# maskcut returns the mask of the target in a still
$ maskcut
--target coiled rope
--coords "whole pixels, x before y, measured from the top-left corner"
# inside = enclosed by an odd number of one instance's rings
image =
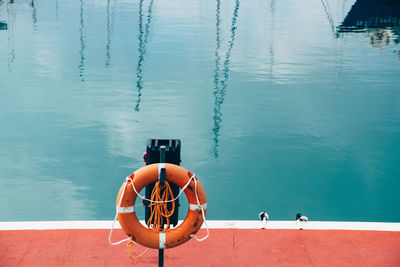
[[[150,214],[151,214],[147,223],[147,227],[157,232],[162,232],[162,233],[166,232],[169,228],[170,224],[170,218],[173,214],[175,210],[175,201],[171,201],[171,210],[168,210],[168,200],[173,199],[173,192],[167,180],[161,185],[160,181],[157,181],[152,191],[151,198],[153,202],[149,204]],[[166,227],[164,227],[164,217],[165,221]]]

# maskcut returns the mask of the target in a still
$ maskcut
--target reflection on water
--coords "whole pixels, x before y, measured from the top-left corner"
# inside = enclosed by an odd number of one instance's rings
[[[332,13],[327,0],[320,0],[325,12],[329,22],[331,31],[335,37],[337,37],[334,23],[332,17]]]
[[[92,200],[86,199],[82,197],[82,191],[86,191],[89,189],[75,184],[69,180],[64,178],[60,178],[52,176],[45,179],[37,179],[33,180],[24,178],[0,179],[0,187],[9,189],[0,197],[3,201],[9,199],[13,199],[17,196],[23,194],[24,196],[24,201],[16,201],[13,205],[13,209],[9,210],[3,205],[0,206],[0,212],[8,217],[1,217],[1,221],[7,221],[10,217],[14,221],[26,221],[29,213],[29,221],[61,220],[65,220],[77,218],[93,217],[96,215],[95,204]]]
[[[271,14],[274,14],[276,4],[276,0],[271,0],[270,6],[271,8]]]
[[[399,200],[400,148],[400,65],[397,61],[399,42],[399,26],[395,26],[397,15],[392,13],[384,26],[386,15],[372,15],[373,19],[366,18],[367,10],[350,27],[357,0],[282,1],[272,0],[241,1],[237,0],[200,1],[196,0],[156,1],[97,1],[21,0],[13,2],[2,0],[0,4],[0,79],[0,201],[7,204],[0,206],[0,212],[7,220],[58,219],[63,220],[110,219],[115,211],[115,198],[124,176],[143,165],[141,153],[148,137],[180,138],[184,146],[182,153],[183,165],[196,172],[206,190],[210,205],[208,216],[212,219],[255,219],[260,210],[269,209],[275,219],[291,219],[300,210],[318,220],[400,221]],[[7,203],[18,192],[26,193],[30,200],[17,199],[12,204]],[[59,199],[50,208],[43,204],[52,199]],[[249,189],[249,183],[258,185]]]
[[[138,57],[138,61],[136,69],[136,73],[137,79],[136,85],[138,93],[137,98],[137,102],[135,107],[135,111],[139,112],[139,108],[141,100],[141,95],[142,95],[141,91],[143,87],[143,69],[144,59],[146,52],[146,48],[148,40],[150,33],[150,28],[152,17],[152,12],[154,0],[150,0],[148,8],[148,13],[146,21],[143,30],[143,0],[140,0],[139,5],[139,23],[138,21],[139,28],[138,41],[139,39],[138,50],[139,55]]]
[[[341,25],[340,28],[341,31],[347,31],[362,30],[370,28],[380,28],[400,26],[400,2],[397,0],[389,0],[385,1],[375,0],[357,0],[354,4]]]
[[[13,4],[11,1],[7,3],[8,25],[8,36],[7,40],[8,48],[8,71],[10,72],[14,70],[15,53],[14,40],[14,27],[16,19],[16,16]]]
[[[274,53],[274,39],[275,39],[273,35],[275,34],[275,16],[276,0],[271,0],[270,7],[270,16],[271,32],[270,34],[271,38],[269,47],[270,67],[270,77],[271,81],[273,79],[275,54]]]
[[[340,36],[336,29],[334,21],[332,16],[332,12],[328,1],[326,0],[320,0],[327,18],[330,26],[330,31],[332,32],[332,36],[336,39],[336,65],[335,86],[336,91],[339,87],[339,83],[342,67],[342,52]],[[344,13],[345,2],[344,0],[342,6],[342,10]]]
[[[107,33],[106,52],[106,57],[105,66],[108,67],[110,66],[111,56],[111,40],[113,32],[114,18],[114,14],[115,10],[113,9],[111,16],[110,13],[110,1],[112,0],[107,0],[106,16],[107,24],[106,22],[107,28]]]
[[[337,38],[336,45],[337,46],[336,53],[337,54],[336,59],[336,66],[335,85],[335,89],[338,90],[339,86],[339,82],[341,78],[342,68],[343,54],[341,40],[340,38]]]
[[[35,0],[32,0],[30,4],[32,8],[32,18],[35,31],[37,27],[37,12],[35,2]]]
[[[383,2],[378,0],[357,0],[351,8],[345,19],[338,28],[339,32],[343,33],[358,32],[368,32],[370,36],[369,42],[370,46],[381,50],[386,46],[388,46],[392,40],[394,44],[399,44],[400,26],[400,2],[397,0],[388,0]],[[400,49],[397,52],[400,61]]]
[[[213,120],[214,122],[212,130],[214,134],[214,142],[213,147],[214,157],[218,159],[218,152],[219,134],[221,126],[222,120],[222,105],[225,99],[226,90],[228,85],[229,75],[229,68],[231,53],[235,39],[236,31],[237,27],[236,26],[239,8],[239,0],[236,0],[231,24],[230,27],[230,38],[225,56],[223,63],[222,71],[220,65],[221,58],[219,52],[221,46],[220,25],[220,0],[217,0],[216,17],[216,39],[215,62],[216,67],[215,69],[213,83],[214,81],[214,89],[213,93],[214,97],[214,105],[213,109],[214,113]]]
[[[390,44],[391,37],[395,43],[398,43],[399,37],[399,36],[392,31],[391,30],[379,29],[372,29],[370,33],[370,45],[378,49],[382,49],[386,46]]]
[[[8,28],[8,26],[6,22],[2,21],[0,21],[0,30],[7,30]]]
[[[393,44],[398,45],[400,42],[400,27],[396,27],[398,28],[386,29],[369,29],[370,39],[370,46],[379,50],[383,50],[384,48],[390,44]],[[399,61],[400,59],[400,49],[392,51],[397,54]]]
[[[80,57],[80,63],[78,67],[79,68],[79,72],[80,80],[83,82],[85,79],[84,80],[85,61],[85,49],[86,47],[84,33],[85,28],[84,21],[84,5],[83,0],[80,0],[80,25],[79,29],[80,43],[80,49],[79,53]]]
[[[59,7],[58,0],[55,0],[55,15],[58,22],[59,16]]]
[[[215,64],[214,81],[213,79],[214,85],[214,89],[213,94],[215,99],[214,106],[214,126],[212,130],[213,130],[214,136],[214,143],[213,148],[214,156],[218,158],[218,143],[219,131],[221,120],[220,116],[217,115],[222,115],[217,113],[218,111],[218,103],[217,94],[219,90],[220,82],[219,83],[220,77],[220,62],[221,58],[219,54],[221,38],[220,35],[220,0],[217,0],[216,13],[216,39],[215,60]]]

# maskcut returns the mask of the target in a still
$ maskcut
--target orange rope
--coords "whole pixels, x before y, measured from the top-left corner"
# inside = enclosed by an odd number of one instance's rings
[[[147,227],[157,232],[165,232],[169,229],[170,223],[170,218],[174,212],[175,208],[175,201],[170,202],[172,207],[171,206],[171,210],[168,210],[167,203],[166,201],[173,199],[174,197],[173,193],[168,181],[164,181],[164,185],[160,185],[160,181],[157,181],[153,189],[151,196],[151,200],[158,202],[153,202],[149,204],[151,214],[149,219],[147,223]],[[165,218],[166,227],[164,229],[163,218]],[[156,203],[161,202],[163,203]]]
[[[164,181],[164,185],[160,185],[160,181],[157,181],[153,189],[151,196],[151,200],[156,202],[152,202],[149,206],[151,214],[147,224],[147,227],[157,232],[165,232],[169,229],[170,223],[170,218],[174,212],[175,208],[175,201],[171,201],[171,210],[168,210],[167,201],[173,199],[174,197],[173,193],[168,181]],[[138,256],[133,256],[133,251],[132,247],[134,243],[131,239],[127,244],[129,256],[130,259],[133,260],[140,258],[148,252],[149,248],[148,248]],[[166,226],[167,227],[163,228],[163,217],[166,221]]]
[[[132,250],[133,251],[132,247],[134,243],[131,239],[127,244],[127,246],[129,249],[129,258],[132,260],[138,259],[139,258],[146,254],[148,252],[149,248],[148,248],[143,252],[139,255],[137,256],[133,256]]]

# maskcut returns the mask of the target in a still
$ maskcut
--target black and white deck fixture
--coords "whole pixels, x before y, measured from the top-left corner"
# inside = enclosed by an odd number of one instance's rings
[[[302,213],[297,213],[296,216],[296,222],[299,224],[300,223],[299,229],[302,230],[303,228],[303,224],[308,221],[308,217],[301,214]]]
[[[261,227],[263,229],[265,229],[267,225],[267,221],[269,220],[269,216],[267,212],[261,212],[259,213],[259,217],[260,219],[262,224]]]

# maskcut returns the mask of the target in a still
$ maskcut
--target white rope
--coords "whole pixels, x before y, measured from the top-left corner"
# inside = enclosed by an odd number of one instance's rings
[[[205,240],[209,237],[209,229],[206,220],[205,216],[204,209],[203,205],[201,205],[198,197],[197,190],[197,181],[195,178],[195,193],[197,202],[201,209],[202,213],[203,220],[206,227],[207,233],[203,238],[199,238],[195,236],[194,236],[198,242],[201,242]]]
[[[198,197],[197,188],[197,180],[194,174],[192,176],[185,185],[180,191],[176,198],[172,199],[173,200],[159,201],[153,201],[155,200],[148,199],[138,193],[134,185],[132,178],[128,175],[125,180],[125,185],[124,187],[116,209],[116,214],[111,227],[108,241],[112,245],[118,245],[124,242],[132,240],[131,237],[115,242],[111,242],[111,237],[114,229],[115,223],[118,217],[118,210],[120,207],[126,188],[128,181],[130,181],[132,185],[132,187],[134,191],[138,196],[144,200],[154,203],[164,203],[171,202],[177,200],[184,191],[189,185],[192,179],[194,180],[195,186],[195,194],[197,202],[197,203],[201,209],[202,213],[203,220],[206,227],[207,233],[205,237],[201,238],[194,236],[198,242],[201,242],[208,238],[209,234],[209,229],[206,221],[204,209],[203,205],[201,205]]]
[[[163,201],[156,201],[149,199],[146,198],[138,193],[130,176],[126,177],[126,180],[130,180],[132,185],[132,187],[135,193],[142,199],[148,201],[152,203],[165,203],[172,202],[178,199],[180,196],[189,185],[192,179],[196,182],[195,175],[193,175],[181,190],[178,195],[174,199]],[[196,193],[197,195],[197,192]]]
[[[120,207],[122,200],[123,197],[126,189],[127,183],[127,181],[125,181],[125,185],[124,187],[120,198],[116,209],[116,214],[111,227],[109,236],[108,241],[111,245],[118,245],[124,242],[131,240],[131,237],[124,239],[121,240],[116,242],[112,242],[111,239],[112,234],[114,229],[115,223],[117,219],[118,215],[118,210]]]

